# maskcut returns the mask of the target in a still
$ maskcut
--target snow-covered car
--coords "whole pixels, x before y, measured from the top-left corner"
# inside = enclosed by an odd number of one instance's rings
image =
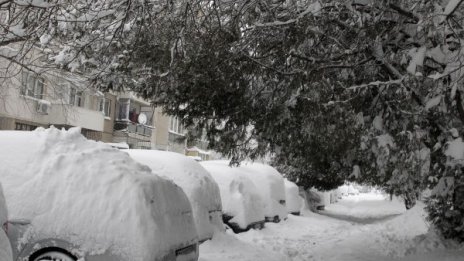
[[[45,260],[74,261],[78,260],[95,261],[110,261],[198,260],[198,236],[195,229],[190,203],[181,188],[169,180],[152,174],[148,167],[136,162],[127,154],[104,144],[88,140],[81,135],[79,127],[66,131],[53,128],[47,129],[40,128],[32,132],[14,131],[0,131],[0,164],[2,168],[0,179],[3,186],[10,219],[16,221],[8,223],[8,234],[12,247],[14,260],[40,261]]]
[[[307,190],[307,197],[309,200],[310,205],[310,209],[313,211],[324,210],[326,206],[330,205],[331,204],[332,194],[333,196],[332,191],[324,191],[318,190],[314,188],[310,188],[312,189]]]
[[[247,231],[252,228],[256,229],[260,229],[264,227],[265,220],[264,205],[263,200],[257,191],[257,189],[253,182],[236,168],[230,167],[227,161],[205,161],[200,163],[212,176],[219,186],[221,196],[223,211],[223,221],[236,233]]]
[[[150,167],[154,173],[171,179],[179,186],[183,189],[190,201],[192,208],[197,231],[201,242],[205,241],[212,238],[215,230],[219,229],[223,229],[222,216],[222,208],[219,187],[208,171],[203,168],[198,162],[191,158],[181,154],[172,152],[152,150],[137,150],[125,150],[132,158],[141,163]]]
[[[285,184],[286,200],[286,204],[287,212],[294,215],[300,215],[300,211],[302,207],[303,200],[299,194],[299,190],[298,186],[294,183],[286,179],[284,180]]]
[[[237,168],[247,174],[247,177],[251,179],[257,188],[259,193],[264,201],[265,220],[268,222],[279,222],[287,217],[286,200],[285,194],[284,179],[280,173],[274,168],[265,164],[253,162],[242,162],[241,166]]]
[[[13,259],[12,255],[12,251],[9,239],[8,238],[6,232],[8,225],[8,214],[6,202],[3,194],[3,190],[1,184],[0,185],[0,224],[2,225],[2,229],[0,229],[0,260],[3,261],[12,261]]]
[[[325,206],[321,197],[320,194],[311,189],[308,189],[304,191],[305,197],[306,203],[307,201],[308,206],[311,211],[316,212],[319,210],[324,210]]]

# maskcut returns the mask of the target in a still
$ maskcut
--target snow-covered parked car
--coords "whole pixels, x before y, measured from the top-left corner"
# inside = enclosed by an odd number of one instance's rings
[[[2,225],[2,229],[0,229],[0,260],[3,261],[12,261],[13,259],[12,255],[12,251],[9,239],[8,238],[6,232],[8,225],[8,214],[6,202],[4,197],[2,187],[0,183],[0,224]]]
[[[299,194],[299,190],[298,186],[294,183],[286,179],[284,180],[285,184],[286,200],[286,204],[287,212],[294,215],[300,215],[300,211],[302,207],[303,200]]]
[[[222,216],[222,208],[219,187],[208,171],[203,168],[198,162],[191,158],[181,154],[172,152],[152,150],[124,150],[134,159],[139,162],[150,167],[154,173],[171,179],[179,186],[183,189],[190,201],[196,226],[200,241],[202,242],[212,238],[215,230],[219,229],[223,229]]]
[[[95,261],[124,261],[185,260],[194,261],[198,259],[198,237],[192,216],[191,206],[184,192],[170,180],[154,175],[148,167],[136,162],[127,154],[104,144],[85,139],[80,133],[80,128],[74,128],[67,131],[53,128],[45,129],[40,128],[32,132],[14,131],[0,131],[0,164],[2,168],[0,178],[8,205],[9,216],[14,222],[8,224],[8,235],[12,245],[14,260],[40,261],[45,260],[74,261],[78,260]]]
[[[221,196],[223,211],[223,221],[236,233],[246,231],[252,228],[259,229],[263,228],[265,223],[264,204],[263,200],[257,191],[257,189],[253,182],[236,168],[230,167],[227,161],[205,161],[200,163],[212,176],[219,186]]]
[[[246,173],[248,178],[252,180],[257,188],[259,193],[264,201],[265,220],[268,222],[279,222],[287,217],[286,200],[284,183],[284,179],[280,173],[274,168],[265,164],[253,162],[244,162],[237,168]]]

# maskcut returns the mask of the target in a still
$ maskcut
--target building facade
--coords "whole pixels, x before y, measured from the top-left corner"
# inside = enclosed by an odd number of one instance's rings
[[[5,130],[33,130],[38,127],[48,127],[52,125],[61,128],[69,128],[75,126],[81,127],[83,135],[90,139],[98,140],[102,140],[104,128],[105,117],[104,113],[101,109],[101,105],[104,100],[104,94],[86,87],[85,80],[76,74],[60,75],[50,72],[39,75],[22,70],[18,73],[16,77],[11,77],[3,81],[0,96],[0,129]]]
[[[161,108],[155,108],[147,101],[130,92],[109,92],[103,93],[90,87],[88,82],[80,74],[61,72],[57,73],[49,72],[38,75],[22,70],[13,77],[4,78],[0,90],[0,130],[33,130],[39,127],[46,128],[52,126],[63,128],[80,127],[83,135],[90,139],[110,143],[126,143],[129,148],[140,149],[154,149],[172,151],[194,157],[198,159],[207,160],[209,154],[206,150],[206,146],[202,142],[187,149],[186,130],[178,118],[166,115]]]

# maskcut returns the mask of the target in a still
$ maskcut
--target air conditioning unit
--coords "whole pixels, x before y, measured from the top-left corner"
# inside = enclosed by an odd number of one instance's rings
[[[48,115],[51,104],[47,101],[43,100],[39,100],[37,106],[37,113],[45,115]]]

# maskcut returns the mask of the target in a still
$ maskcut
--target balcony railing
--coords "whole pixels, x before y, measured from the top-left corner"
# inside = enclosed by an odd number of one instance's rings
[[[132,133],[144,136],[151,137],[153,129],[152,127],[145,125],[124,121],[119,121],[115,123],[114,130],[117,131],[125,131],[129,133]]]

